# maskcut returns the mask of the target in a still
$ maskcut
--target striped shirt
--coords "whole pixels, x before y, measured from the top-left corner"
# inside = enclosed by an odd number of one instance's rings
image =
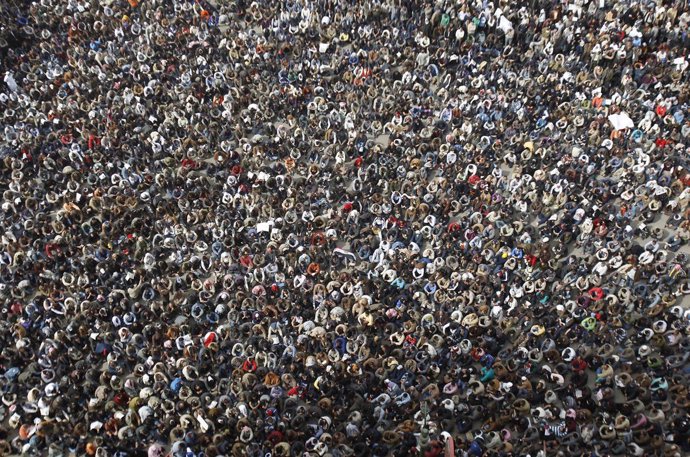
[[[559,438],[564,436],[568,434],[567,426],[565,422],[562,422],[556,425],[545,425],[544,428],[545,434],[547,437],[552,436]]]

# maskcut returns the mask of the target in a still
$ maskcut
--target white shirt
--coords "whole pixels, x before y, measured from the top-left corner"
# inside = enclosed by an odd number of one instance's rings
[[[18,90],[18,86],[15,79],[14,78],[12,73],[8,71],[5,75],[4,77],[4,81],[8,87],[12,92],[17,92]]]

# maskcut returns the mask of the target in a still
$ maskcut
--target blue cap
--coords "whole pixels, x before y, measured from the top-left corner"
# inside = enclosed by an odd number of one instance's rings
[[[684,115],[682,111],[683,110],[677,110],[673,115],[674,118],[678,124],[682,124],[684,120]]]

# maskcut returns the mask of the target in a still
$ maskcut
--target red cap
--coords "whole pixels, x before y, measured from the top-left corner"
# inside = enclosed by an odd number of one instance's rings
[[[209,332],[205,338],[203,342],[204,345],[207,349],[216,339],[216,333],[214,332]]]

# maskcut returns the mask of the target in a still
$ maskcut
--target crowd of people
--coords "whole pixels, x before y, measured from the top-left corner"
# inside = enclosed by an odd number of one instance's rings
[[[690,9],[685,1],[329,0],[234,1],[144,0],[11,0],[0,3],[0,242],[0,455],[197,457],[500,456],[681,456],[690,453],[689,336],[687,244],[690,233],[690,127],[688,62]]]

